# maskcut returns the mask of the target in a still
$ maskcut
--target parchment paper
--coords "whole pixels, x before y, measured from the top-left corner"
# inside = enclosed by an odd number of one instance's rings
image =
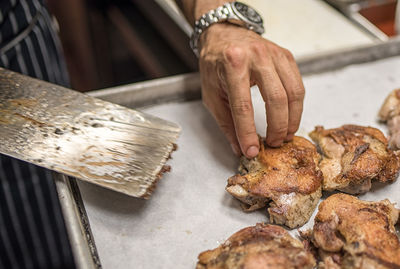
[[[104,268],[194,268],[199,253],[205,250],[215,248],[232,234],[242,228],[268,221],[264,210],[251,213],[242,212],[238,202],[225,191],[226,179],[236,173],[238,161],[232,153],[229,145],[211,116],[202,105],[200,101],[195,102],[166,104],[146,109],[145,111],[180,124],[183,130],[182,134],[178,141],[178,151],[173,154],[173,158],[169,163],[172,167],[172,171],[163,177],[150,200],[136,199],[83,182],[79,183],[102,264]],[[387,133],[385,126],[377,124],[376,115],[381,104],[390,91],[400,86],[400,56],[385,60],[349,67],[328,73],[304,77],[306,92],[305,106],[301,126],[298,135],[306,136],[317,125],[324,125],[327,129],[350,123],[374,126]],[[387,198],[400,205],[400,180],[392,184],[382,185],[374,184],[373,191],[361,196],[362,200],[378,200]],[[257,89],[253,89],[253,97],[257,129],[259,133],[265,135],[265,118],[264,105]],[[312,226],[313,219],[301,229]]]

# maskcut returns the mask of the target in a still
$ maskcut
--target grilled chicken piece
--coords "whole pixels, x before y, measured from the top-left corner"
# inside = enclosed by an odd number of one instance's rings
[[[241,159],[241,165],[239,169],[240,174],[234,176],[228,179],[227,191],[242,202],[245,210],[250,211],[258,209],[270,205],[268,210],[270,217],[270,221],[279,224],[283,224],[291,228],[297,227],[306,223],[311,216],[321,196],[321,192],[322,174],[319,170],[317,165],[320,158],[315,146],[311,142],[304,138],[300,137],[294,137],[293,141],[285,143],[281,148],[271,148],[265,145],[265,141],[260,138],[260,151],[257,157],[251,160],[244,158]]]
[[[290,236],[286,230],[279,226],[263,224],[257,224],[256,226],[248,227],[237,232],[216,249],[203,252],[198,256],[198,261],[196,269],[233,269],[237,268],[254,269],[266,269],[271,268],[276,269],[307,268],[313,268],[316,263],[312,254],[306,250],[300,241]]]
[[[385,100],[380,110],[378,115],[381,121],[386,122],[388,126],[390,135],[389,142],[389,147],[394,150],[400,150],[400,89],[395,89],[397,90],[393,90]]]
[[[376,128],[351,125],[345,125],[339,128],[325,130],[322,126],[317,126],[314,131],[309,134],[313,141],[316,142],[323,155],[323,157],[319,164],[319,167],[323,174],[323,189],[328,191],[337,190],[353,194],[367,192],[371,187],[371,180],[375,179],[381,182],[393,181],[397,178],[400,167],[400,158],[387,147],[387,141],[384,135]]]
[[[316,248],[317,246],[321,261],[319,268],[396,268],[400,268],[400,241],[398,237],[394,226],[398,220],[399,212],[387,199],[377,202],[362,201],[353,196],[345,194],[334,194],[321,203],[315,218],[315,223],[310,238]]]

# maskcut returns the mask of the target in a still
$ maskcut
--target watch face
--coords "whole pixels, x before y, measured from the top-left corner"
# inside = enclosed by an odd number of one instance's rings
[[[261,24],[262,23],[262,19],[260,15],[252,8],[240,2],[234,2],[234,5],[237,11],[239,12],[246,18],[252,22],[257,24]]]

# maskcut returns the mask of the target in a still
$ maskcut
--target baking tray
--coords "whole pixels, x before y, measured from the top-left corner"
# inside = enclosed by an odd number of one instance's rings
[[[199,75],[194,73],[165,78],[91,92],[90,95],[133,108],[140,109],[174,121],[186,113],[193,118],[179,119],[181,126],[191,126],[185,129],[178,145],[183,145],[173,156],[171,173],[164,176],[154,194],[149,201],[128,197],[82,182],[78,182],[59,174],[55,174],[58,191],[77,263],[79,268],[100,268],[102,261],[105,268],[181,268],[194,267],[197,255],[202,250],[214,248],[231,234],[243,227],[267,220],[263,211],[246,214],[240,211],[238,202],[224,192],[227,177],[233,174],[236,169],[237,161],[229,151],[229,146],[211,117],[198,100],[200,96],[200,82]],[[319,55],[297,60],[307,87],[312,89],[312,94],[307,94],[305,107],[315,106],[320,112],[305,110],[302,125],[299,134],[305,136],[315,123],[324,124],[328,127],[334,127],[349,122],[373,125],[385,130],[382,126],[378,125],[374,117],[378,108],[386,95],[395,85],[400,85],[400,63],[387,69],[385,61],[397,61],[400,54],[400,40],[394,39],[389,42]],[[366,63],[382,73],[364,74],[360,77],[342,77],[344,71],[353,72],[359,68],[358,63]],[[380,98],[375,98],[371,89],[360,89],[379,81],[380,77],[384,77]],[[358,88],[345,94],[335,91],[340,85],[353,84],[359,80]],[[374,200],[380,197],[387,189],[378,187],[373,191],[362,198]],[[254,90],[255,107],[264,106]],[[91,231],[89,220],[95,225],[92,226],[99,251],[98,255]],[[256,120],[261,123],[266,122],[263,113],[256,113]],[[337,109],[326,110],[333,102],[337,102]],[[341,94],[345,98],[355,98],[355,102],[340,100]],[[360,92],[371,97],[369,101],[359,96]],[[317,98],[328,98],[329,102],[318,102]],[[260,133],[264,132],[262,125],[256,127]],[[221,217],[226,217],[227,223],[221,222]],[[218,165],[217,169],[211,165],[210,161]],[[194,186],[190,179],[199,181]],[[204,208],[204,212],[198,212],[199,207]],[[174,111],[176,105],[180,107],[178,111]],[[88,209],[89,219],[84,207]],[[349,65],[354,65],[345,69],[341,69]],[[190,155],[181,156],[181,152]],[[192,144],[194,149],[187,149]],[[192,170],[194,174],[185,173]],[[204,201],[203,197],[211,197]],[[343,84],[343,79],[349,80]],[[355,106],[360,111],[354,111]],[[339,81],[335,84],[336,76]],[[83,201],[80,194],[82,190]]]

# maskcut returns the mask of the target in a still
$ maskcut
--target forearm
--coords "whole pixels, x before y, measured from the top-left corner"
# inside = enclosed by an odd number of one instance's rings
[[[185,16],[189,23],[190,23],[193,27],[195,20],[199,19],[201,15],[224,4],[231,1],[227,0],[175,0],[175,1],[183,12]]]

